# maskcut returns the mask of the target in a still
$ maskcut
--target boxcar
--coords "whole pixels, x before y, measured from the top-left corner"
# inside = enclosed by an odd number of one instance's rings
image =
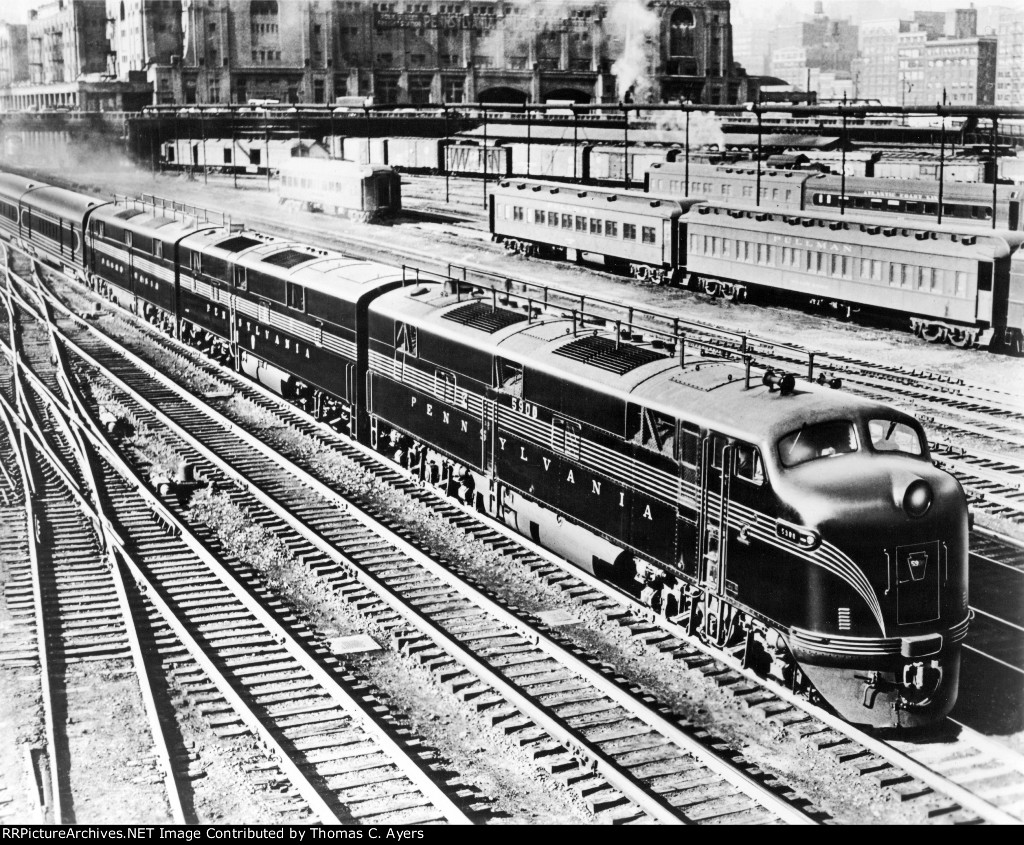
[[[499,177],[511,176],[511,151],[508,147],[496,145],[486,147],[472,143],[460,142],[446,144],[443,149],[445,170],[450,173],[459,174],[484,175]]]
[[[529,144],[516,142],[507,145],[511,152],[511,166],[513,175],[527,178],[556,179],[589,180],[589,155],[591,146],[583,144]]]

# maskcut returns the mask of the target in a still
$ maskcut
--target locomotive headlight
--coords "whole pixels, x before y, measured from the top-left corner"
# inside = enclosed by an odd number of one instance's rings
[[[926,514],[932,505],[934,496],[931,486],[925,481],[921,479],[917,479],[908,485],[904,494],[902,503],[904,511],[912,518],[919,518]]]

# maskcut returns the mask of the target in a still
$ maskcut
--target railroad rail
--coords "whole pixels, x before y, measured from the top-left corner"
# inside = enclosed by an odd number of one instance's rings
[[[632,805],[619,811],[674,823],[727,818],[808,823],[815,817],[747,764],[737,764],[711,742],[704,742],[657,711],[635,691],[623,686],[520,614],[497,603],[368,515],[349,520],[339,517],[339,507],[354,515],[353,506],[334,491],[294,467],[284,472],[280,456],[130,353],[113,350],[105,340],[62,337],[62,344],[75,356],[109,380],[138,407],[132,413],[149,427],[171,428],[185,446],[182,451],[206,479],[216,472],[257,497],[270,514],[311,545],[310,552],[344,581],[353,575],[373,596],[371,616],[387,608],[400,614],[408,629],[391,633],[407,652],[430,656],[438,671],[466,699],[530,743],[554,770],[592,768],[597,778],[578,778],[577,787],[595,811],[620,807],[624,796]],[[655,749],[667,770],[656,787],[645,783],[641,772],[652,761],[640,751]],[[530,666],[529,678],[518,677],[512,666]],[[339,554],[334,547],[354,545],[361,551]],[[360,593],[354,597],[365,604],[371,600]],[[394,548],[381,547],[381,537]]]
[[[859,741],[870,742],[870,754],[878,756],[865,761],[862,745],[852,752],[850,759],[857,759],[875,771],[883,772],[888,771],[882,778],[891,780],[896,786],[911,780],[910,776],[904,772],[908,769],[923,780],[927,778],[931,788],[955,796],[960,805],[976,813],[978,817],[1004,821],[1013,818],[983,798],[977,798],[950,779],[928,774],[928,769],[895,749],[882,744],[879,751],[877,741],[865,735],[856,735]],[[639,636],[644,636],[656,642],[650,647],[658,651],[676,649],[682,650],[690,649],[690,653],[695,654],[695,644],[684,636],[678,636],[683,633],[670,627],[664,628],[661,620],[652,620],[641,613],[632,617],[629,624],[636,627]],[[559,582],[569,585],[586,600],[589,590],[606,589],[599,582],[589,583],[576,570],[550,567],[550,572],[555,574]],[[850,726],[833,719],[829,722],[825,722],[829,730],[836,730],[836,725],[841,736],[835,737],[830,733],[818,739],[829,748],[839,748],[848,741],[845,731]],[[669,630],[677,639],[677,643],[666,643],[665,639],[656,635],[659,630]],[[236,389],[241,390],[245,389],[248,395],[258,395],[262,392],[257,386],[242,389],[240,381]],[[284,418],[291,423],[299,419],[298,412],[284,412]],[[958,811],[956,806],[947,805],[941,808],[939,812],[952,813]],[[458,521],[477,521],[467,513],[463,513]],[[735,677],[736,682],[742,679],[752,680],[753,676],[742,674]],[[305,429],[312,432],[318,428],[306,422]],[[796,704],[791,704],[787,701],[782,711],[791,709]],[[753,689],[748,689],[744,686],[748,695],[753,694]],[[781,691],[772,690],[772,696],[776,696]],[[763,679],[756,679],[759,686],[763,685]],[[818,733],[823,732],[827,728],[819,728]],[[778,701],[785,701],[785,696],[781,696]],[[521,539],[516,536],[515,542],[520,543]],[[715,660],[719,659],[720,655],[715,654]],[[243,433],[239,432],[235,435],[241,437]],[[900,767],[899,771],[895,771],[893,767]],[[340,448],[354,448],[348,445]],[[269,408],[273,403],[267,401]],[[819,714],[815,713],[815,718],[819,718]],[[735,671],[730,666],[728,671]],[[769,699],[762,699],[759,704]],[[706,665],[714,665],[709,661]],[[613,590],[608,596],[614,595]]]
[[[230,707],[229,721],[238,721],[261,740],[318,819],[334,823],[355,820],[385,823],[470,820],[463,809],[438,785],[415,744],[394,739],[386,723],[372,711],[379,704],[347,689],[335,669],[336,660],[321,646],[306,645],[310,635],[301,624],[289,620],[289,611],[262,590],[254,573],[231,572],[211,550],[212,542],[192,534],[146,487],[143,478],[107,444],[98,425],[55,396],[31,370],[23,369],[26,379],[51,407],[68,415],[70,422],[103,460],[97,482],[111,513],[93,510],[91,516],[107,526],[115,552]],[[368,775],[348,778],[338,760],[354,755],[357,768],[368,760],[375,762]],[[381,776],[389,767],[397,771]]]

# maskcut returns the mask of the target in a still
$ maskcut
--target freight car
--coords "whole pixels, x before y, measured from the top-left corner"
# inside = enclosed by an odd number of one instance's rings
[[[296,203],[309,210],[322,211],[364,222],[376,220],[397,213],[401,207],[401,178],[393,168],[376,165],[365,165],[350,161],[301,158],[291,158],[282,163],[280,171],[279,196],[281,202]]]
[[[0,180],[3,235],[56,264],[79,262],[75,273],[139,312],[150,306],[175,335],[202,348],[356,438],[397,458],[412,471],[586,568],[633,591],[640,601],[686,625],[692,634],[795,689],[816,695],[849,721],[879,726],[921,726],[942,718],[956,702],[961,647],[970,619],[967,596],[967,507],[960,484],[931,463],[921,424],[905,413],[728,358],[729,350],[687,346],[683,336],[625,337],[586,314],[563,316],[509,296],[486,295],[453,280],[433,285],[386,266],[228,226],[206,225],[135,204],[105,203],[84,195],[9,178]],[[51,228],[18,223],[44,219]],[[63,227],[78,235],[64,245]]]
[[[223,138],[211,137],[206,139],[198,138],[178,138],[166,141],[161,146],[161,161],[164,169],[229,173],[266,175],[268,169],[275,175],[283,162],[293,157],[304,156],[328,158],[328,151],[312,138],[292,139],[262,138]]]

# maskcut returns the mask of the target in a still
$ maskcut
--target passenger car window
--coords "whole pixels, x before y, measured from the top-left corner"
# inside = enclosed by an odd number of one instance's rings
[[[838,420],[806,425],[782,438],[778,442],[779,457],[784,467],[793,467],[814,460],[858,451],[858,446],[854,426],[850,421]]]
[[[879,419],[871,419],[868,424],[873,449],[877,451],[894,451],[919,456],[925,452],[918,432],[907,424],[893,420]]]

